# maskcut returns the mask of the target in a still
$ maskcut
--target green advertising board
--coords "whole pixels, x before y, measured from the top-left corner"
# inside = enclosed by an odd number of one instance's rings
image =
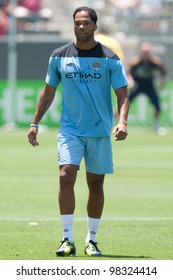
[[[7,123],[15,123],[17,126],[22,127],[28,126],[32,121],[38,99],[41,91],[44,85],[44,81],[40,81],[30,80],[25,81],[17,81],[16,86],[14,92],[11,92],[8,87],[7,81],[0,81],[0,126]],[[57,127],[60,119],[61,109],[61,85],[58,89],[53,103],[48,111],[42,120],[42,123],[51,127]]]
[[[22,81],[17,81],[14,92],[12,92],[9,90],[7,82],[0,80],[0,126],[7,123],[13,123],[20,127],[24,127],[29,125],[32,120],[35,110],[39,95],[44,85],[44,81],[36,81],[32,80]],[[145,96],[141,95],[132,103],[130,107],[129,118],[129,125],[134,126],[142,126],[144,127],[152,125],[152,115],[153,113],[151,105]],[[173,96],[172,92],[173,88],[173,82],[169,81],[164,88],[160,91],[160,95],[162,107],[162,112],[161,116],[160,123],[163,126],[169,127],[173,125]],[[58,127],[61,113],[61,86],[59,86],[54,101],[46,114],[43,119],[41,123],[50,127]],[[115,98],[113,98],[113,103],[115,103]]]

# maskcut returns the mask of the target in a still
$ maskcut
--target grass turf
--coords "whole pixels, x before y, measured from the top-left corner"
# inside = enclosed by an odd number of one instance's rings
[[[164,136],[159,136],[148,130],[137,131],[129,127],[129,135],[125,142],[113,142],[113,147],[115,170],[114,175],[107,175],[105,181],[105,205],[103,215],[98,234],[98,244],[103,253],[102,259],[147,260],[173,260],[173,241],[172,237],[173,221],[172,205],[173,201],[173,162],[172,133],[168,133]],[[58,168],[56,162],[56,130],[52,130],[39,134],[40,147],[32,148],[27,141],[27,132],[24,128],[13,132],[0,131],[0,152],[1,156],[0,167],[0,236],[1,243],[0,260],[56,260],[55,251],[62,237],[57,200],[58,178]],[[76,199],[76,205],[74,227],[74,236],[77,249],[77,256],[69,259],[84,260],[93,258],[84,255],[83,249],[87,230],[86,212],[87,190],[85,176],[84,163],[82,162],[75,187]]]

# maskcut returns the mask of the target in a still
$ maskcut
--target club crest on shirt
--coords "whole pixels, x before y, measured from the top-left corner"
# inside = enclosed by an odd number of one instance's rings
[[[92,64],[92,68],[95,70],[99,70],[101,66],[100,62],[95,62]]]

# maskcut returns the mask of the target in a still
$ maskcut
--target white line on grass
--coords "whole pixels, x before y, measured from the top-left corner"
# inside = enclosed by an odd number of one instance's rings
[[[102,221],[173,221],[173,217],[137,217],[139,218],[131,217],[120,218],[116,217],[118,218],[102,218]],[[28,222],[35,221],[60,221],[60,218],[36,217],[29,218],[29,217],[24,218],[16,217],[0,217],[0,221],[9,221],[13,222],[22,221],[30,221]],[[88,219],[86,218],[75,218],[76,221],[85,221]]]

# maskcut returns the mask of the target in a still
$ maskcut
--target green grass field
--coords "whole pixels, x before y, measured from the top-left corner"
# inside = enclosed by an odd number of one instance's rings
[[[173,135],[170,131],[164,136],[159,136],[148,130],[137,131],[129,127],[129,135],[126,141],[120,142],[113,142],[113,146],[115,169],[115,174],[107,176],[105,182],[105,204],[104,211],[98,234],[99,247],[103,253],[101,259],[128,260],[173,260],[173,140]],[[27,141],[27,130],[23,129],[12,132],[0,131],[0,242],[1,246],[0,255],[0,260],[56,260],[55,250],[62,238],[62,234],[57,200],[58,178],[58,168],[56,162],[56,130],[52,130],[39,134],[40,147],[32,148]],[[75,188],[76,196],[76,206],[74,228],[74,236],[77,249],[77,256],[69,259],[82,260],[93,259],[84,255],[83,249],[87,231],[86,212],[87,190],[85,175],[84,164],[82,163],[78,176]]]

